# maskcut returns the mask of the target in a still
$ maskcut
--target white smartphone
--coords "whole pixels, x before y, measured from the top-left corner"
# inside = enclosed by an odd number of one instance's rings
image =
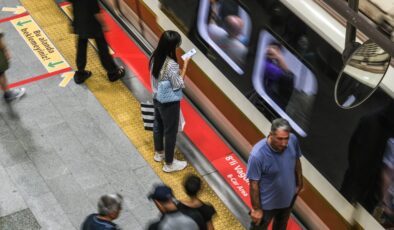
[[[196,54],[196,50],[193,48],[187,52],[180,57],[184,60],[188,58],[190,58]]]

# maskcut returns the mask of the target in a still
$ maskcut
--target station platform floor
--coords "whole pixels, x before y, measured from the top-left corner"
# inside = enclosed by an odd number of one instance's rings
[[[122,213],[116,222],[124,229],[144,229],[148,222],[156,219],[159,215],[157,208],[146,198],[155,183],[165,183],[173,188],[176,197],[181,199],[185,197],[181,187],[182,178],[189,173],[199,174],[190,163],[186,170],[178,173],[166,174],[161,171],[161,164],[153,162],[152,132],[144,131],[140,114],[139,102],[126,86],[137,80],[132,69],[127,69],[126,82],[118,81],[110,84],[94,49],[91,45],[88,52],[88,68],[94,75],[82,85],[76,85],[72,80],[75,56],[75,36],[70,33],[70,22],[54,0],[31,1],[27,0],[0,1],[0,30],[4,32],[4,40],[11,55],[11,68],[5,72],[11,87],[26,87],[26,95],[19,100],[9,103],[0,100],[0,185],[0,230],[33,229],[62,229],[66,230],[79,229],[82,222],[87,215],[96,212],[97,199],[103,194],[116,192],[122,194],[125,199]],[[214,220],[215,229],[243,229],[242,225],[226,207],[208,185],[204,182],[204,191],[200,198],[213,204],[218,213]]]

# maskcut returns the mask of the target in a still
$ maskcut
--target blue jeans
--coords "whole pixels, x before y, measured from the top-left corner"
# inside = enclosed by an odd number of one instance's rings
[[[153,132],[154,145],[155,151],[165,151],[165,161],[167,164],[171,164],[173,160],[179,123],[180,105],[180,101],[165,103],[161,103],[156,100],[153,100],[154,104],[155,114]]]

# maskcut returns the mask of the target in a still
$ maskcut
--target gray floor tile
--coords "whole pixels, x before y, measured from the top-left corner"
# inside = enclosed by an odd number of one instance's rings
[[[131,212],[123,211],[120,215],[115,221],[122,229],[123,230],[140,230],[145,229],[140,224],[136,218]]]
[[[19,163],[24,162],[29,160],[27,155],[25,151],[22,146],[12,133],[10,133],[0,137],[0,160],[1,164],[5,167],[9,167]]]
[[[22,163],[6,168],[6,169],[12,180],[15,185],[24,199],[28,200],[32,197],[37,197],[50,192],[49,188],[37,170],[34,164],[30,161]]]
[[[107,184],[96,186],[85,190],[85,192],[91,204],[95,207],[97,207],[97,204],[99,199],[102,195],[109,194],[113,194],[118,193],[121,195],[124,195],[122,194],[121,194],[115,188],[110,185],[112,184],[107,183]]]
[[[150,203],[140,204],[145,206],[142,206],[146,208],[142,209],[139,207],[135,207],[132,209],[130,211],[144,229],[146,229],[147,225],[151,222],[154,221],[159,220],[160,215],[161,215],[159,211],[155,205],[152,202],[146,201]]]
[[[73,164],[75,162],[82,162],[91,161],[90,155],[88,154],[78,138],[75,136],[68,123],[64,122],[46,127],[43,131],[45,134],[47,142],[51,143],[51,144],[58,155],[63,161],[67,165]]]
[[[80,229],[74,227],[61,207],[56,199],[52,193],[48,193],[42,195],[38,197],[34,197],[27,201],[28,204],[32,212],[41,226],[43,230],[71,230]]]
[[[130,210],[140,205],[141,201],[146,200],[147,193],[141,188],[138,182],[138,177],[133,173],[132,169],[125,171],[118,171],[106,177],[113,187],[114,187],[125,197],[125,201],[124,210]]]
[[[81,187],[81,188],[85,190],[90,188],[95,187],[102,185],[108,184],[108,181],[93,161],[83,161],[79,162],[75,162],[72,164],[68,165],[68,168],[71,173],[75,179]]]
[[[152,188],[154,184],[158,184],[162,182],[161,181],[159,177],[157,175],[148,164],[146,166],[138,168],[133,170],[134,173],[138,179],[138,182],[141,188],[147,194]]]
[[[34,152],[29,153],[29,156],[32,161],[40,174],[45,180],[57,177],[63,175],[70,173],[66,166],[62,161],[61,159],[52,148],[48,151],[44,151]]]
[[[96,212],[96,208],[92,205],[87,198],[86,194],[76,181],[74,177],[70,174],[66,174],[46,181],[47,182],[52,192],[69,219],[73,224],[76,228],[80,226],[86,216],[91,213]]]
[[[17,189],[10,179],[7,173],[2,166],[1,168],[0,166],[0,179],[1,183],[0,190],[0,216],[6,216],[15,212],[20,211],[27,208],[27,206]]]

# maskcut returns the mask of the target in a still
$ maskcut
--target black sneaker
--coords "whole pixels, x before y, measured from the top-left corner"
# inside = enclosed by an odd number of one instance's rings
[[[26,90],[25,88],[20,88],[18,89],[13,89],[7,90],[4,94],[4,98],[6,102],[10,102],[21,97],[25,94]]]
[[[82,71],[76,71],[74,75],[74,82],[77,84],[81,84],[91,76],[93,74],[89,71],[85,71],[86,70]]]
[[[125,71],[124,67],[119,67],[116,72],[112,73],[108,73],[108,78],[110,82],[113,82],[125,76],[126,71]]]

